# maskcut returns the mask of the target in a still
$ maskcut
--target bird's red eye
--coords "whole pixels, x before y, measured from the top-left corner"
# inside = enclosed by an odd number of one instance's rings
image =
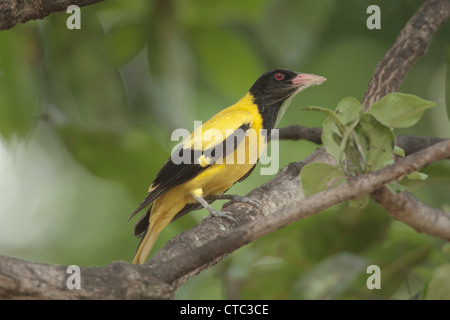
[[[279,72],[274,75],[275,80],[279,81],[284,79],[285,75],[282,73]]]

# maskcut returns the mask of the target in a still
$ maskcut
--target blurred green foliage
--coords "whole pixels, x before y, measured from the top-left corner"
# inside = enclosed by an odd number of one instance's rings
[[[308,89],[295,98],[280,125],[300,124],[319,127],[324,119],[319,113],[305,112],[301,108],[312,105],[333,108],[343,97],[352,96],[361,99],[371,74],[406,22],[423,2],[418,0],[381,1],[341,0],[290,1],[274,0],[228,1],[131,0],[127,1],[107,1],[81,9],[81,30],[67,30],[68,13],[62,12],[0,32],[0,249],[0,254],[49,263],[87,265],[104,265],[113,260],[131,260],[138,242],[132,235],[133,223],[125,220],[145,196],[148,186],[176,143],[169,140],[172,130],[181,127],[193,130],[193,120],[205,120],[242,97],[257,77],[269,69],[281,67],[324,76],[329,80],[320,87]],[[362,212],[343,204],[275,232],[237,251],[216,266],[192,278],[177,291],[177,298],[202,299],[405,299],[416,298],[449,299],[450,253],[444,240],[421,234],[396,221],[371,201]],[[437,103],[437,107],[427,111],[419,124],[400,132],[406,134],[450,137],[450,128],[445,93],[449,85],[448,77],[450,28],[448,24],[438,32],[426,53],[410,70],[400,90]],[[449,210],[450,164],[444,161],[422,170],[430,176],[425,182],[409,182],[408,188],[420,199],[435,207]],[[280,166],[306,157],[316,146],[308,142],[281,141],[280,146]],[[154,250],[160,249],[171,237],[197,224],[206,211],[202,210],[179,219],[162,232]],[[249,179],[235,186],[230,192],[244,195],[271,177],[259,175],[256,169]],[[367,30],[366,7],[377,3],[381,9],[381,30]],[[368,290],[366,269],[371,263],[381,267],[381,290]]]

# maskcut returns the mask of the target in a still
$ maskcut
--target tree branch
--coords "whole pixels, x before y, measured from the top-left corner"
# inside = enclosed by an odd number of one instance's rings
[[[209,235],[211,229],[202,224],[175,238],[150,260],[149,265],[156,267],[159,261],[164,261],[161,266],[171,265],[164,257],[171,257],[170,248],[174,242],[189,245],[195,242],[197,249],[188,256],[179,257],[176,264],[173,268],[165,269],[162,278],[169,282],[176,281],[178,286],[193,274],[197,273],[220,260],[227,254],[248,242],[256,235],[262,236],[287,224],[286,220],[277,220],[282,215],[279,210],[291,213],[299,208],[308,212],[318,213],[324,209],[311,209],[314,205],[321,204],[323,200],[340,199],[341,202],[349,199],[342,200],[345,194],[344,190],[337,188],[331,190],[337,193],[334,197],[323,192],[303,200],[303,195],[299,186],[298,174],[305,163],[316,161],[332,161],[323,149],[319,149],[307,159],[297,164],[292,164],[287,167],[275,178],[266,184],[247,195],[260,202],[265,210],[266,216],[262,222],[253,228],[253,223],[233,230],[225,236],[215,239],[206,239],[205,244],[210,248],[199,245],[198,240],[199,235]],[[429,42],[432,36],[443,23],[442,18],[434,21],[436,14],[435,10],[439,11],[439,17],[448,16],[448,1],[430,0],[422,6],[405,27],[393,48],[387,54],[384,60],[389,63],[381,64],[375,72],[365,96],[366,101],[380,98],[389,91],[384,92],[385,88],[381,84],[391,83],[397,89],[405,74],[417,57],[424,54],[419,52],[416,58],[405,64],[400,60],[395,55],[403,55],[407,51],[415,50],[416,35],[412,46],[404,43],[404,37],[410,33],[404,30],[420,28],[420,18],[431,25],[426,34],[421,37]],[[442,141],[438,138],[413,137],[408,139],[400,137],[396,141],[407,153],[412,155],[398,161],[394,166],[400,165],[417,170],[420,162],[429,159],[425,151],[417,151],[418,145],[433,144],[425,150],[433,149],[442,151],[441,146],[445,146],[446,151],[440,154],[443,158],[450,157],[449,150],[449,140]],[[320,140],[321,130],[316,128],[308,129],[298,126],[294,126],[280,131],[280,139],[293,139],[297,133],[316,143]],[[257,215],[253,212],[233,207],[231,211],[239,217],[239,221],[242,225],[243,219],[254,219]],[[386,79],[378,75],[400,66],[404,66],[400,75]],[[434,232],[430,234],[439,235],[448,240],[449,224],[444,223],[441,228],[442,232]],[[411,225],[423,233],[431,230],[422,226],[429,225],[424,218],[420,224]],[[448,221],[447,216],[437,209],[434,213],[442,221]],[[353,186],[362,196],[372,191],[364,192],[364,186]],[[297,219],[309,214],[291,215],[287,213],[286,219]],[[424,41],[418,51],[425,50]],[[410,195],[403,193],[403,197],[411,199]],[[348,186],[353,181],[349,181],[344,185]],[[397,176],[394,180],[403,175],[408,173],[404,173]],[[410,219],[402,219],[402,221],[410,221]],[[385,181],[379,187],[390,181]],[[279,209],[281,204],[285,209]],[[222,230],[216,225],[216,230]],[[400,215],[394,216],[399,220]],[[390,167],[382,169],[388,171]],[[355,193],[352,197],[359,197]],[[185,247],[180,250],[189,249]]]
[[[369,83],[363,98],[362,105],[367,112],[371,105],[386,95],[387,93],[397,91],[407,73],[416,60],[424,55],[426,49],[437,30],[450,19],[450,0],[428,0],[418,9],[405,26],[400,33],[394,44],[378,65]],[[390,213],[394,218],[404,222],[422,232],[438,236],[449,232],[445,223],[441,225],[432,223],[434,218],[443,216],[441,211],[429,207],[406,192],[395,195],[389,192],[384,187],[371,194],[372,198]],[[434,143],[441,138],[425,138],[397,136],[396,143],[408,153],[417,151],[426,144]]]
[[[321,138],[322,132],[322,128],[317,127],[309,128],[304,126],[296,125],[292,125],[287,127],[279,129],[279,140],[293,140],[295,141],[303,139],[317,144],[322,144]],[[423,149],[427,147],[442,141],[446,139],[443,138],[435,137],[413,136],[397,135],[395,137],[396,145],[404,150],[406,155],[408,155]]]
[[[192,276],[216,263],[238,248],[254,240],[302,218],[308,217],[336,204],[370,194],[397,219],[409,224],[421,232],[426,232],[449,240],[450,220],[446,214],[438,210],[429,208],[406,193],[396,195],[388,194],[383,185],[421,168],[429,163],[450,157],[450,140],[447,139],[415,152],[387,167],[358,177],[352,178],[336,187],[313,195],[304,199],[298,174],[305,164],[316,161],[329,162],[334,161],[324,148],[319,148],[305,160],[288,165],[273,179],[251,192],[248,196],[261,204],[264,212],[257,212],[254,207],[241,203],[234,203],[227,208],[239,223],[237,227],[226,220],[218,218],[206,218],[197,226],[174,237],[143,266],[133,265],[123,262],[114,262],[104,267],[81,268],[82,285],[80,290],[69,290],[66,286],[67,273],[65,267],[33,263],[0,256],[0,298],[89,299],[155,298],[164,299],[173,298],[176,288]],[[415,60],[422,55],[434,33],[449,17],[449,0],[428,0],[410,20],[391,49],[378,66],[368,86],[363,101],[366,110],[374,102],[389,92],[397,90],[406,73]],[[0,1],[0,29],[10,28],[18,23],[41,18],[52,12],[65,9],[69,4],[56,0],[49,5],[43,1]],[[301,133],[306,136],[313,131],[317,143],[318,130],[309,129]],[[84,5],[100,1],[71,1],[72,4]],[[284,135],[294,137],[294,129]],[[32,3],[36,3],[34,14],[32,8]],[[415,213],[415,204],[420,208]]]
[[[394,164],[368,174],[353,178],[335,187],[303,199],[298,174],[302,167],[311,160],[326,160],[330,158],[323,148],[317,150],[305,161],[287,166],[272,180],[250,193],[249,197],[260,202],[265,210],[261,214],[254,208],[241,203],[229,205],[239,223],[238,228],[231,228],[231,221],[215,217],[206,219],[199,225],[178,235],[163,248],[144,266],[137,266],[122,262],[114,262],[104,267],[81,268],[82,285],[80,290],[69,290],[66,286],[67,273],[65,267],[27,262],[12,258],[0,257],[0,298],[5,299],[11,298],[78,299],[158,298],[162,299],[173,298],[175,289],[189,277],[216,263],[228,254],[248,243],[296,221],[318,213],[330,207],[348,200],[356,199],[381,188],[384,184],[415,171],[428,164],[450,156],[450,138],[432,146],[399,160]],[[441,212],[432,217],[442,223],[442,236],[446,239],[450,239],[450,218]],[[201,233],[201,228],[209,228],[206,234]],[[430,217],[423,217],[425,222]],[[269,206],[267,210],[265,204]]]
[[[279,129],[278,140],[298,140],[303,139],[312,142],[316,144],[322,144],[321,136],[322,134],[322,128],[318,127],[309,128],[304,126],[298,125],[293,125],[286,127]]]
[[[30,20],[42,19],[52,13],[66,10],[70,5],[85,6],[103,1],[104,0],[0,0],[0,30],[10,29],[19,23],[24,23]]]
[[[152,271],[142,266],[137,266],[124,262],[113,262],[106,266],[81,268],[80,277],[80,289],[68,289],[66,282],[70,275],[66,272],[67,268],[62,266],[35,263],[18,259],[0,256],[0,299],[121,299],[173,299],[174,287],[161,281],[155,277]]]
[[[394,44],[377,66],[375,71],[366,89],[362,103],[363,107],[367,111],[371,105],[387,94],[398,90],[406,74],[417,59],[422,56],[435,33],[450,17],[450,1],[446,0],[428,0],[423,4],[411,18],[400,33]]]
[[[416,231],[439,237],[448,241],[450,241],[450,215],[444,212],[429,206],[418,200],[412,195],[406,192],[402,192],[398,194],[394,194],[388,190],[385,186],[375,191],[371,194],[372,198],[376,201],[397,220],[401,221],[415,229]]]
[[[346,182],[334,188],[304,198],[299,179],[299,174],[304,165],[313,161],[328,162],[333,161],[323,148],[317,150],[307,159],[299,163],[292,164],[281,171],[279,175],[264,185],[248,194],[249,198],[260,202],[264,210],[262,219],[256,219],[259,215],[252,206],[236,203],[229,207],[240,224],[238,228],[228,230],[227,226],[231,226],[228,221],[213,219],[207,219],[218,224],[214,226],[215,232],[202,233],[202,224],[174,238],[177,248],[169,243],[150,260],[148,264],[153,268],[161,270],[160,277],[170,283],[191,273],[197,273],[227,254],[256,239],[298,220],[320,212],[336,204],[361,197],[378,189],[385,184],[417,170],[422,167],[450,156],[450,138],[438,143],[399,160],[394,164],[368,174],[350,179]],[[425,232],[430,228],[420,228],[429,224],[436,219],[441,223],[439,234],[432,233],[450,241],[450,217],[443,212],[436,210],[433,217],[429,217],[423,214],[420,222],[413,225],[418,231]],[[169,263],[174,256],[178,263]],[[206,238],[195,241],[201,234]],[[184,247],[178,247],[180,243],[184,243]]]
[[[405,26],[392,47],[378,65],[369,83],[363,98],[362,105],[367,112],[371,105],[390,92],[397,91],[407,73],[415,61],[423,55],[433,36],[442,25],[450,19],[450,0],[429,0],[422,5]],[[443,212],[432,208],[421,202],[406,192],[395,195],[384,188],[376,191],[371,196],[396,219],[404,222],[419,231],[438,236],[449,233],[448,224],[442,223],[441,219],[435,217],[444,217]],[[444,139],[431,137],[396,136],[396,144],[404,149],[406,154],[411,154],[426,147]],[[316,143],[322,133],[315,128],[309,129],[297,126],[291,126],[280,130],[280,138],[287,139],[294,139],[303,138]],[[439,220],[439,224],[431,222]]]

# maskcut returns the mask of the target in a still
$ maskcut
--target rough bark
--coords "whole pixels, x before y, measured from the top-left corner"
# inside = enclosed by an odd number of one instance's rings
[[[66,10],[71,5],[76,5],[80,7],[100,2],[104,0],[0,0],[0,30],[9,29],[20,23],[26,23],[27,21],[41,19],[53,13]]]
[[[259,213],[254,207],[241,203],[233,203],[226,209],[232,213],[239,225],[220,218],[206,218],[197,226],[176,236],[170,241],[143,266],[120,262],[113,262],[106,266],[81,268],[81,289],[68,290],[65,282],[69,276],[66,272],[67,267],[35,263],[7,257],[0,257],[0,299],[138,299],[142,298],[157,299],[169,299],[174,297],[175,290],[189,278],[216,263],[235,250],[252,241],[291,223],[320,212],[333,205],[369,194],[378,202],[396,219],[400,220],[421,232],[450,240],[450,220],[448,214],[429,207],[405,192],[395,195],[386,191],[384,185],[433,162],[450,157],[450,139],[397,138],[397,143],[406,149],[408,156],[385,168],[350,179],[336,187],[304,199],[298,175],[305,164],[315,161],[332,163],[333,159],[321,147],[304,160],[288,165],[273,179],[248,194],[250,198],[258,201],[263,209]],[[428,0],[409,21],[392,47],[378,66],[368,86],[363,102],[365,109],[389,92],[396,91],[413,62],[423,54],[433,35],[450,16],[450,0]],[[9,28],[20,22],[43,17],[53,11],[42,1],[36,1],[36,12],[30,13],[18,5],[27,5],[29,1],[0,1],[0,29]],[[294,139],[296,134],[301,131],[316,142],[320,142],[320,130],[291,129],[285,129],[284,138]],[[53,1],[54,11],[63,10],[66,6],[58,6],[54,4],[63,1]]]
[[[365,110],[369,109],[371,105],[380,99],[388,93],[398,91],[404,78],[411,67],[417,59],[423,56],[432,38],[436,32],[450,17],[450,1],[446,0],[428,0],[422,6],[412,17],[403,29],[393,45],[378,65],[366,89],[362,103]]]

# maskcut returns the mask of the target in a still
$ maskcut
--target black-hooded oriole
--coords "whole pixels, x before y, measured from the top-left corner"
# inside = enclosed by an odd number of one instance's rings
[[[221,197],[241,201],[246,201],[245,197],[221,196],[237,182],[243,180],[252,172],[259,157],[266,146],[282,105],[300,91],[312,85],[320,84],[327,79],[316,75],[299,73],[288,70],[280,69],[267,72],[260,76],[241,100],[218,113],[194,131],[172,155],[159,172],[148,190],[148,195],[133,213],[130,218],[152,203],[146,213],[140,218],[135,227],[135,235],[142,238],[132,263],[144,263],[160,232],[171,222],[189,212],[204,206],[212,215],[233,219],[228,213],[217,211],[210,206],[211,202]]]

